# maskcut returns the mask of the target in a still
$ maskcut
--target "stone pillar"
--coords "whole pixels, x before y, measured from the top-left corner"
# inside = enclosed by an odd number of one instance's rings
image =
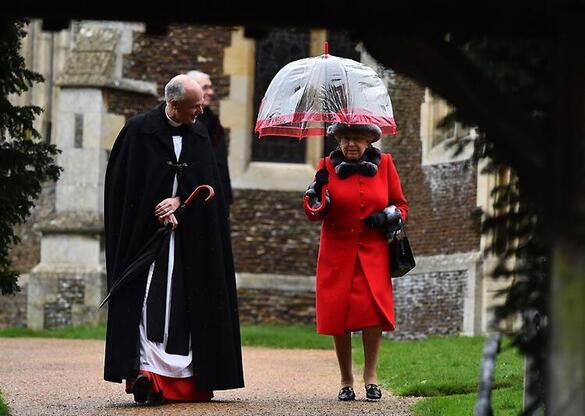
[[[118,131],[123,127],[125,120],[123,116],[109,113],[103,91],[121,89],[127,91],[156,95],[156,84],[122,78],[122,55],[131,52],[132,32],[139,25],[118,23],[84,22],[77,24],[74,42],[66,65],[57,82],[60,88],[53,118],[53,141],[62,152],[57,163],[64,169],[56,186],[55,213],[41,221],[38,227],[42,233],[40,262],[31,272],[28,288],[27,323],[30,328],[39,329],[66,325],[95,324],[104,323],[106,311],[96,309],[106,292],[105,261],[103,235],[103,205],[104,183],[108,152]]]

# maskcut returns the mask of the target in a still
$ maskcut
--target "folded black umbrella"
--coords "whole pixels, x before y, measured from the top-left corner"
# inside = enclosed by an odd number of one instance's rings
[[[112,286],[109,292],[99,306],[100,308],[114,295],[123,287],[137,276],[142,274],[152,263],[157,258],[161,248],[165,245],[165,241],[169,239],[172,231],[172,224],[168,224],[158,228],[154,234],[141,249],[136,256],[123,271]],[[213,189],[210,185],[201,185],[196,187],[179,209],[184,210],[202,191],[207,190],[209,195],[205,198],[205,202],[209,201],[216,195]]]

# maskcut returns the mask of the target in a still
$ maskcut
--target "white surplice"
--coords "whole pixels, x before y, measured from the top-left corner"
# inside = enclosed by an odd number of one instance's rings
[[[147,330],[146,326],[147,318],[147,308],[146,304],[154,269],[155,261],[151,264],[148,275],[140,325],[140,369],[168,377],[181,378],[193,377],[191,343],[189,337],[189,352],[186,356],[170,354],[165,351],[168,338],[169,321],[171,304],[172,289],[172,278],[174,261],[175,233],[173,230],[170,237],[168,263],[168,270],[164,338],[162,343],[150,341],[147,337]],[[182,147],[182,136],[173,136],[173,141],[174,149],[177,160],[179,159]],[[178,186],[177,175],[175,174],[172,193],[172,197],[176,196]],[[175,127],[180,125],[169,118],[169,123]]]

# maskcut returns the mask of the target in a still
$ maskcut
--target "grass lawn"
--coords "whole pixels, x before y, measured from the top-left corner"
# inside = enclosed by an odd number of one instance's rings
[[[428,398],[414,405],[413,410],[416,415],[448,416],[465,415],[472,415],[475,404],[476,394],[455,394],[457,395],[441,396]],[[492,398],[492,404],[495,415],[502,416],[517,416],[521,410],[522,398],[522,385],[514,387],[497,389],[493,391]]]
[[[316,335],[314,326],[300,325],[281,326],[271,325],[241,325],[241,334],[242,344],[248,346],[261,346],[277,348],[318,349],[332,349],[333,345],[330,337]],[[54,338],[81,339],[105,339],[105,333],[106,331],[104,326],[76,326],[37,331],[26,328],[12,328],[0,329],[0,337],[31,337]]]
[[[246,346],[262,346],[276,348],[315,349],[333,349],[333,343],[331,337],[318,335],[315,330],[315,326],[303,325],[292,325],[288,326],[272,325],[243,325],[241,328],[241,334],[242,344]]]
[[[332,349],[333,345],[330,337],[316,335],[314,326],[300,325],[281,326],[271,325],[241,325],[241,334],[242,344],[248,346],[260,346],[278,348],[317,349]],[[37,331],[26,328],[12,328],[0,329],[0,337],[27,337],[50,338],[83,339],[105,339],[106,330],[104,326],[72,326],[68,327]]]
[[[106,331],[105,326],[70,326],[46,330],[33,330],[26,328],[10,328],[0,329],[0,337],[10,337],[8,338],[21,337],[48,338],[84,339],[105,339],[105,335]]]
[[[0,416],[7,416],[8,414],[8,408],[4,401],[1,392],[0,395]]]
[[[429,397],[415,405],[414,410],[417,415],[431,416],[446,415],[453,416],[473,414],[480,369],[480,363],[485,337],[431,337],[423,341],[386,341],[382,343],[379,360],[379,382],[397,395]],[[497,357],[493,399],[494,413],[498,415],[517,415],[521,409],[523,373],[523,358],[504,341],[502,351]],[[363,354],[358,342],[354,341],[354,357],[358,364],[363,364]]]
[[[396,395],[426,397],[416,404],[413,409],[417,416],[453,416],[473,414],[479,376],[481,355],[485,341],[485,337],[432,337],[421,341],[383,341],[380,352],[379,363],[379,382]],[[288,326],[268,325],[241,325],[242,344],[246,346],[260,346],[282,348],[332,349],[331,337],[317,335],[313,326],[297,325]],[[495,415],[517,415],[521,409],[522,393],[523,358],[504,341],[502,351],[497,358],[496,364],[495,389],[492,396]],[[18,328],[0,329],[0,337],[41,337],[87,339],[105,339],[105,328],[81,326],[39,331]],[[363,354],[360,337],[353,338],[354,360],[359,365],[363,365]],[[0,403],[0,416],[2,416],[2,408]]]

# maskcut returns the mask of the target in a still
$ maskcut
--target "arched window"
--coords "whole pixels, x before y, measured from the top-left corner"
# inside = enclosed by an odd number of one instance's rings
[[[446,118],[454,109],[442,98],[434,94],[427,88],[425,92],[424,100],[421,106],[421,115],[420,132],[422,143],[422,165],[429,164],[446,163],[464,160],[470,158],[473,153],[472,141],[469,141],[460,155],[452,156],[455,150],[452,146],[456,140],[468,138],[473,139],[476,133],[474,128],[465,127],[459,122]]]

